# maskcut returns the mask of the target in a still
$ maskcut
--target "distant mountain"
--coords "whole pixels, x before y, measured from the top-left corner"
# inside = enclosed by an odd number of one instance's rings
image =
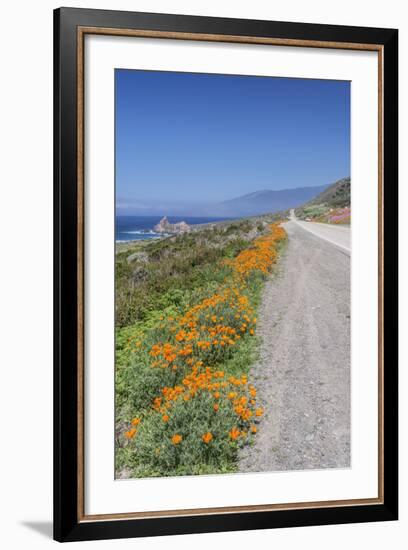
[[[236,218],[254,216],[288,210],[292,208],[297,208],[325,195],[333,186],[322,185],[324,186],[302,187],[292,189],[272,190],[264,189],[221,202],[196,203],[182,202],[172,202],[158,198],[140,202],[136,200],[131,201],[124,199],[118,200],[117,207],[117,215],[161,216],[189,216],[231,218]],[[342,195],[336,195],[338,200]]]
[[[316,196],[311,200],[307,202],[305,206],[320,205],[324,205],[331,208],[342,208],[350,206],[350,177],[346,177],[330,185],[323,191]]]
[[[325,191],[328,186],[307,187],[303,187],[292,189],[274,190],[261,190],[223,202],[218,205],[214,205],[217,213],[231,217],[251,216],[260,214],[271,213],[291,208],[295,208],[301,205]]]

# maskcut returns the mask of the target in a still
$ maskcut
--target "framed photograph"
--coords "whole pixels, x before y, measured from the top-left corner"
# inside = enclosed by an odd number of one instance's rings
[[[397,29],[386,29],[63,8],[54,13],[55,349],[54,539],[66,541],[391,520],[397,519]]]

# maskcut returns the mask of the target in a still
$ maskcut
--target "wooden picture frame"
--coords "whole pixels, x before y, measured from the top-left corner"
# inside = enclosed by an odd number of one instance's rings
[[[157,14],[65,8],[54,11],[54,322],[54,538],[59,541],[66,541],[271,528],[280,527],[394,520],[398,518],[397,375],[397,230],[398,220],[397,197],[398,129],[398,32],[393,29],[384,29]],[[378,388],[378,494],[376,498],[278,504],[246,505],[222,508],[186,509],[125,514],[86,515],[84,499],[84,362],[84,233],[86,226],[84,215],[84,165],[86,158],[84,147],[84,37],[90,34],[228,43],[367,51],[375,51],[378,56],[379,77],[378,82],[379,113],[378,157],[379,223],[378,231],[379,273],[378,309],[379,313]]]

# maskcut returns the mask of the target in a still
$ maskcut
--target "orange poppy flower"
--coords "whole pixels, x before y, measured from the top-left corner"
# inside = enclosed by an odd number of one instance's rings
[[[127,439],[131,439],[136,435],[137,431],[135,428],[133,428],[128,431],[125,432],[125,436]]]
[[[211,432],[208,432],[204,434],[203,433],[202,438],[203,442],[207,444],[213,439],[213,436]]]
[[[240,431],[235,427],[233,427],[229,433],[229,435],[232,440],[236,440],[240,435]]]

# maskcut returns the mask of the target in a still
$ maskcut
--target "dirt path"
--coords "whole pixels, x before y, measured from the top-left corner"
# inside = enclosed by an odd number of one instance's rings
[[[333,245],[306,231],[292,221],[284,224],[289,237],[287,248],[277,267],[277,273],[266,282],[259,318],[258,333],[262,340],[259,362],[252,367],[251,376],[258,390],[258,395],[266,410],[253,446],[244,448],[240,454],[239,467],[241,471],[267,471],[349,467],[350,463],[350,257]]]

